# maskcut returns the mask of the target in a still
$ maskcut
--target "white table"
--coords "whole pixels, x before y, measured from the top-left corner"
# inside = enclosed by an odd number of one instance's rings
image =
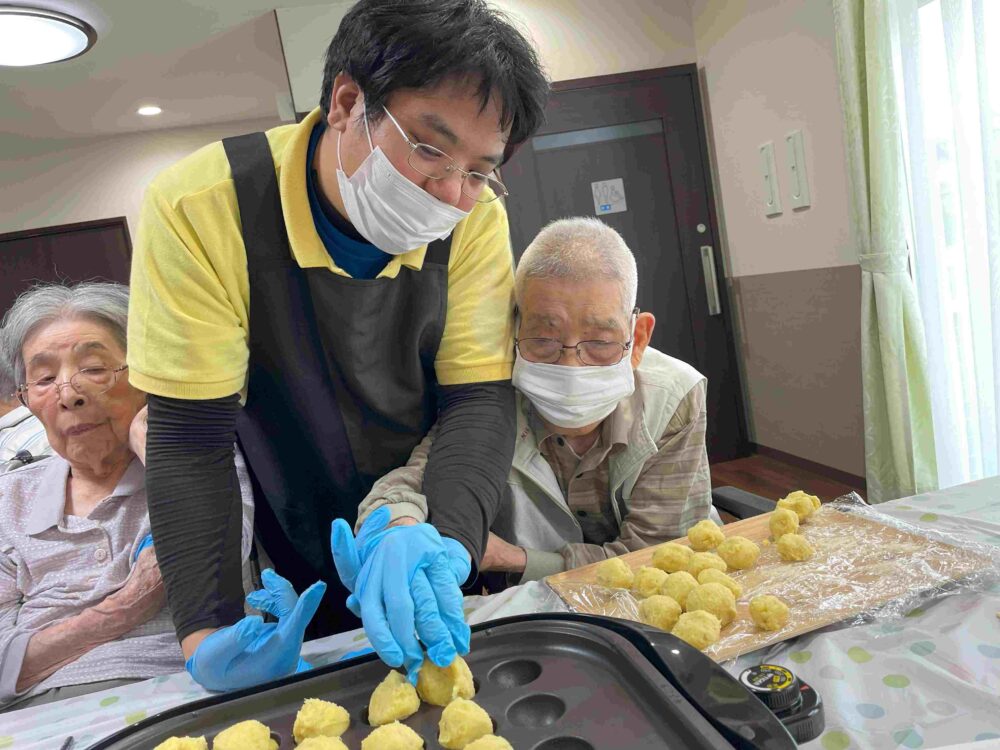
[[[804,746],[810,750],[847,750],[855,748],[936,748],[968,742],[981,742],[984,750],[1000,735],[1000,585],[996,582],[987,590],[944,597],[896,621],[856,627],[833,626],[725,664],[734,674],[750,664],[766,661],[789,667],[818,691],[826,706],[826,730],[819,739]],[[79,749],[149,716],[208,695],[184,673],[163,676],[118,689],[0,715],[0,749],[27,750],[57,749],[65,736],[73,735]],[[904,520],[929,525],[967,539],[1000,546],[1000,477],[885,504],[878,509]],[[566,611],[565,605],[543,583],[531,583],[488,597],[467,597],[466,612],[470,625],[519,614]],[[368,646],[364,633],[355,631],[306,643],[303,656],[318,666],[336,661],[347,653]]]

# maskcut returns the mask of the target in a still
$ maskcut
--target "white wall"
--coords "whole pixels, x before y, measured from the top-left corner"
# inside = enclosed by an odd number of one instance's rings
[[[496,4],[521,21],[537,45],[543,62],[552,80],[556,81],[689,63],[694,63],[696,56],[695,41],[689,0],[532,0],[494,0]]]
[[[839,95],[832,10],[826,0],[693,0],[692,13],[698,60],[703,75],[711,121],[717,188],[725,221],[730,275],[737,276],[849,265],[858,263],[850,232],[842,108]],[[803,130],[813,207],[793,212],[789,200],[789,176],[783,136],[795,129]],[[770,218],[763,216],[763,182],[759,166],[759,146],[767,141],[774,141],[784,214]]]
[[[273,127],[282,123],[269,119],[245,121],[92,139],[61,141],[38,141],[6,136],[0,138],[0,233],[125,215],[134,242],[143,193],[146,186],[159,171],[202,146],[225,137]]]
[[[537,45],[542,62],[552,80],[557,81],[696,62],[696,51],[689,0],[509,0],[491,0],[493,4],[514,17]],[[333,0],[327,5],[277,9],[278,18],[296,110],[309,111],[316,106],[321,87],[325,49],[350,5],[350,0]]]

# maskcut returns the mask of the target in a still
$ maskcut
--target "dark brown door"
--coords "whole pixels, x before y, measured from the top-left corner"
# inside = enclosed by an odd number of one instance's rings
[[[19,294],[39,282],[56,282],[71,283],[88,280],[116,281],[125,284],[129,282],[131,247],[126,218],[117,218],[35,229],[0,235],[0,315],[7,311]]]
[[[652,346],[696,366],[708,379],[708,447],[712,461],[727,460],[748,454],[742,398],[719,251],[704,127],[695,65],[557,83],[548,107],[546,125],[503,167],[502,176],[511,193],[507,201],[514,250],[516,258],[546,222],[567,216],[595,215],[620,232],[636,257],[639,276],[638,306],[657,316]]]

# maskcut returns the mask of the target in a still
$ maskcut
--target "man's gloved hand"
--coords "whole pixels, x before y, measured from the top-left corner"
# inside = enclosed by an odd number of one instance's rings
[[[208,690],[225,691],[252,686],[311,668],[300,656],[305,630],[316,611],[326,588],[323,582],[314,583],[299,597],[291,584],[272,570],[268,569],[261,573],[265,588],[248,594],[247,600],[250,605],[277,617],[279,623],[264,623],[260,616],[248,616],[237,623],[214,632],[202,641],[185,665],[193,678]]]
[[[457,541],[443,537],[428,523],[389,527],[390,510],[383,506],[366,519],[356,540],[346,520],[336,519],[330,536],[333,555],[340,579],[352,593],[346,605],[362,619],[367,636],[380,657],[391,667],[405,666],[409,680],[415,684],[424,657],[420,642],[426,644],[428,657],[439,666],[446,666],[469,650],[470,630],[464,620],[461,587],[471,571],[471,561],[464,547]]]

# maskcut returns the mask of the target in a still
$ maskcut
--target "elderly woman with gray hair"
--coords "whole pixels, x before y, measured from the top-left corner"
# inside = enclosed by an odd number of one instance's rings
[[[0,476],[0,708],[21,707],[109,688],[122,683],[182,670],[184,662],[171,619],[151,537],[144,482],[144,437],[139,429],[134,451],[130,441],[130,428],[144,407],[146,395],[129,384],[126,356],[127,288],[118,284],[84,283],[75,286],[43,285],[21,295],[7,314],[0,332],[0,360],[6,362],[17,385],[18,399],[43,423],[53,456]],[[244,561],[252,538],[252,498],[245,470],[239,476],[244,499]]]

